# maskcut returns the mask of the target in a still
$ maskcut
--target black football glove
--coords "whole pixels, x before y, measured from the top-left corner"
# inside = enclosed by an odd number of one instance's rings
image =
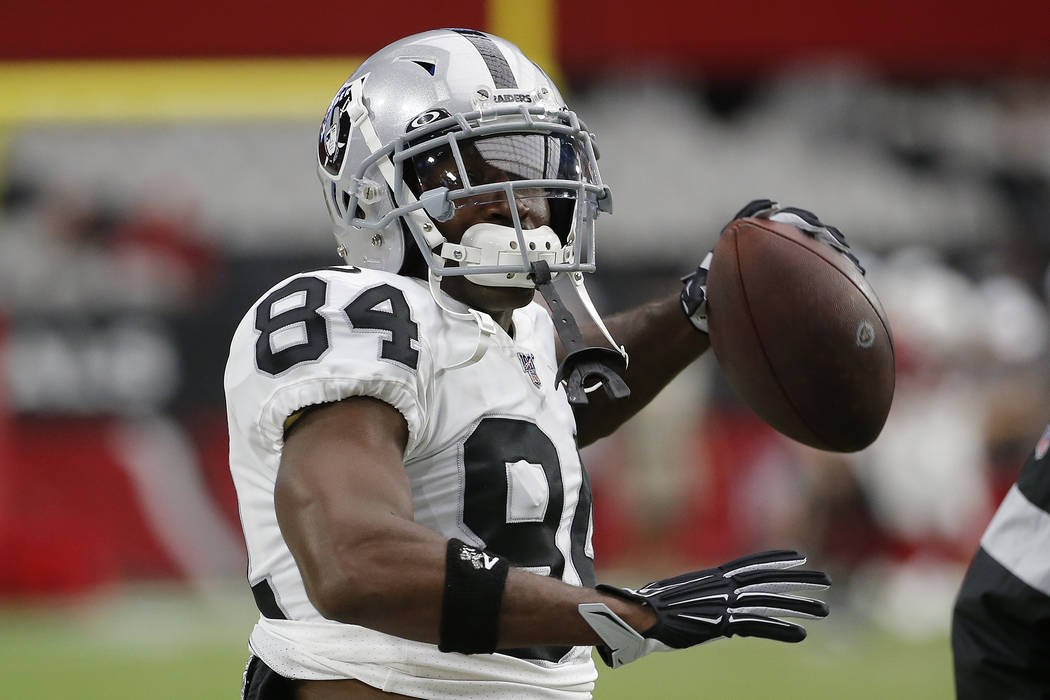
[[[637,632],[601,602],[578,605],[580,613],[603,641],[597,648],[603,661],[613,669],[656,651],[669,651],[693,646],[718,638],[737,636],[761,637],[784,642],[800,642],[806,637],[806,630],[798,624],[782,621],[778,617],[821,618],[828,616],[828,607],[823,601],[787,594],[786,591],[827,589],[831,582],[825,573],[818,571],[788,571],[806,562],[806,556],[794,551],[776,550],[749,555],[714,568],[684,574],[648,584],[637,590],[617,588],[600,584],[596,589],[651,607],[657,615],[657,622],[642,633]]]
[[[767,199],[752,200],[730,220],[752,217],[790,224],[833,247],[843,253],[864,273],[858,259],[853,255],[843,234],[835,227],[823,224],[817,216],[808,210],[792,207],[780,207],[775,201]],[[707,279],[713,255],[711,250],[702,260],[695,271],[681,278],[683,287],[680,298],[683,311],[694,327],[704,333],[708,333],[707,314]]]

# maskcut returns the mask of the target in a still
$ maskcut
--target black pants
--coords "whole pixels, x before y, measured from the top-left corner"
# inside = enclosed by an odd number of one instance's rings
[[[278,674],[270,668],[258,657],[252,656],[249,660],[245,670],[242,692],[242,700],[294,700],[294,687],[292,681]]]

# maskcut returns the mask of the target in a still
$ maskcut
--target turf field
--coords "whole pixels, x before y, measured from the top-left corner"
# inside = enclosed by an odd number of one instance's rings
[[[11,700],[188,700],[237,699],[246,650],[245,640],[254,618],[250,599],[232,590],[203,600],[174,590],[132,590],[79,604],[0,605],[0,697]],[[700,699],[707,698],[792,700],[914,698],[929,700],[953,697],[947,639],[920,642],[900,640],[841,619],[813,626],[810,638],[801,645],[789,646],[755,640],[734,639],[675,654],[656,654],[616,671],[601,668],[595,696],[599,700]]]

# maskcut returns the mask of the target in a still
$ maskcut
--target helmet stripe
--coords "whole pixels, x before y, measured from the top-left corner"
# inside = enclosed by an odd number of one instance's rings
[[[475,30],[467,29],[451,29],[468,40],[477,50],[483,59],[490,73],[496,89],[516,89],[518,86],[510,66],[505,57],[489,35]]]

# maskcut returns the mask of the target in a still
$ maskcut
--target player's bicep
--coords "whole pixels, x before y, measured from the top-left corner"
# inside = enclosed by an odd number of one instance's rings
[[[382,532],[396,522],[412,519],[411,489],[403,465],[403,454],[408,435],[407,423],[397,410],[382,401],[365,397],[354,397],[342,401],[310,409],[288,430],[275,487],[274,499],[277,517],[283,535],[299,567],[308,591],[316,605],[333,587],[339,587],[354,570],[354,556],[364,543],[382,537]]]
[[[338,517],[344,503],[354,503],[359,508],[381,508],[411,518],[411,491],[403,465],[403,455],[408,433],[407,425],[401,413],[385,402],[367,397],[352,397],[339,402],[311,408],[289,429],[284,446],[275,494],[279,509],[285,498],[301,505],[316,503],[329,511],[328,517]]]

